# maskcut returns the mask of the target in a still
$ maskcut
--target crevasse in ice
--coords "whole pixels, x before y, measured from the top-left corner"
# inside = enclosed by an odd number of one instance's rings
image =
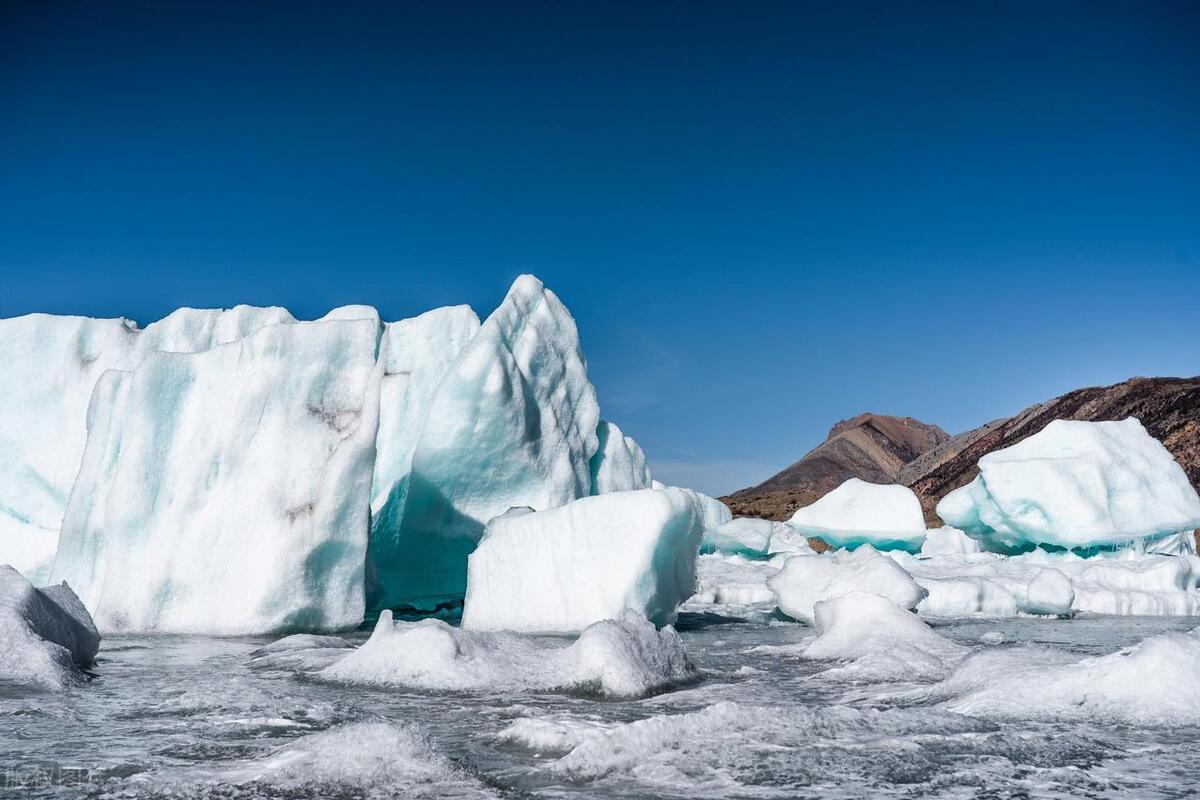
[[[979,460],[979,474],[970,484],[946,495],[936,507],[940,518],[983,542],[986,548],[1000,552],[1018,552],[1039,545],[1066,548],[1116,547],[1164,537],[1200,527],[1200,497],[1168,450],[1148,433],[1135,417],[1119,421],[1093,422],[1054,420],[1039,432],[1010,447],[988,453]]]

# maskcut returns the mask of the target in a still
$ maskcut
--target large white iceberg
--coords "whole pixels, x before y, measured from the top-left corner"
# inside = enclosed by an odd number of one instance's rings
[[[141,330],[131,320],[33,314],[0,320],[0,396],[4,402],[0,420],[0,563],[8,563],[38,582],[49,575],[68,498],[83,455],[87,434],[85,420],[93,389],[100,376],[108,369],[132,370],[149,352],[197,352],[241,338],[270,324],[295,321],[285,309],[239,306],[226,311],[182,308]]]
[[[871,545],[864,545],[852,551],[840,550],[831,554],[793,556],[787,559],[781,572],[768,581],[768,586],[776,593],[779,610],[792,618],[813,624],[816,603],[856,591],[877,594],[906,609],[915,609],[926,593],[909,574],[891,559],[878,553]]]
[[[645,455],[639,444],[631,437],[624,434],[616,424],[602,420],[597,427],[598,448],[590,461],[590,470],[592,478],[592,494],[651,488],[652,479]]]
[[[850,549],[868,543],[880,550],[901,549],[917,552],[923,543],[926,531],[922,509],[914,492],[906,486],[873,484],[856,478],[850,478],[815,502],[797,510],[788,523],[807,536],[822,539],[835,548],[844,547]]]
[[[606,696],[637,697],[695,677],[696,671],[686,656],[679,635],[669,626],[658,631],[651,623],[630,613],[617,620],[603,620],[585,628],[577,640],[568,646],[553,638],[462,630],[430,618],[417,623],[394,622],[390,611],[383,611],[368,642],[316,674],[319,679],[343,683],[441,690],[546,690],[597,691]]]
[[[501,306],[493,312],[443,376],[430,402],[413,451],[407,491],[395,531],[395,549],[390,559],[377,548],[373,552],[375,569],[388,579],[379,585],[374,602],[380,607],[413,607],[431,609],[444,602],[460,600],[465,592],[467,557],[477,544],[487,522],[512,507],[526,506],[538,510],[554,508],[591,493],[592,481],[589,463],[597,448],[598,403],[587,373],[574,320],[558,298],[537,279],[528,275],[517,278]]]
[[[11,566],[0,564],[0,683],[28,684],[48,688],[58,688],[83,679],[78,667],[90,665],[98,652],[100,637],[87,610],[67,585],[57,585],[38,589]]]
[[[269,326],[248,337],[196,354],[152,352],[131,372],[109,371],[98,382],[89,412],[87,449],[68,504],[53,575],[75,587],[104,630],[247,634],[294,629],[313,630],[353,627],[361,622],[371,480],[378,418],[377,322],[363,319]]]
[[[661,625],[674,622],[678,606],[695,591],[695,560],[702,531],[695,503],[687,493],[674,489],[650,489],[586,497],[548,511],[505,514],[491,521],[477,549],[469,558],[466,600],[461,624],[467,629],[557,632],[578,632],[592,623],[633,611]]]
[[[1083,549],[1126,545],[1141,540],[1152,540],[1200,527],[1200,498],[1177,462],[1160,442],[1150,436],[1136,418],[1115,422],[1052,421],[1044,429],[1013,446],[986,454],[979,461],[979,475],[968,485],[948,494],[936,507],[940,518],[1001,552],[1018,551],[1036,545]]]

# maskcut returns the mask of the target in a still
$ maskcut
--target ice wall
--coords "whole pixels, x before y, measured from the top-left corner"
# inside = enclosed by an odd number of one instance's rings
[[[132,372],[107,371],[97,385],[89,412],[87,448],[68,505],[53,576],[74,586],[103,629],[238,634],[353,627],[361,622],[371,480],[379,413],[378,322],[364,319],[268,326],[249,337],[196,354],[152,352]]]

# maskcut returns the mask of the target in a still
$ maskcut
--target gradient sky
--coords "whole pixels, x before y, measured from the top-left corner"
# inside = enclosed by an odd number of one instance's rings
[[[46,3],[0,6],[0,317],[42,311],[153,320],[180,305],[282,304],[304,318],[344,303],[373,303],[390,319],[464,301],[486,315],[519,272],[535,272],[564,299],[578,320],[603,412],[643,443],[658,477],[717,493],[756,483],[818,443],[834,422],[865,410],[915,416],[957,432],[1076,387],[1147,375],[1200,374],[1200,6],[1193,3],[674,3]]]

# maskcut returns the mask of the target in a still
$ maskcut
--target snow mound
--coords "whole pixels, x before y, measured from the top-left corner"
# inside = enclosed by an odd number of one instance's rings
[[[585,497],[558,508],[534,513],[509,513],[491,520],[477,549],[469,558],[467,591],[462,623],[465,629],[574,633],[600,620],[617,618],[631,610],[662,626],[674,622],[678,606],[695,591],[695,554],[702,534],[693,501],[683,491],[648,489]]]
[[[619,621],[606,620],[587,627],[575,642],[565,647],[561,641],[518,634],[470,632],[430,619],[415,623],[394,623],[390,612],[383,612],[368,642],[316,675],[324,680],[353,684],[456,691],[493,690],[503,691],[532,690],[588,691],[615,697],[638,697],[693,678],[697,673],[687,658],[678,634],[670,627],[658,630],[647,621],[628,614]]]
[[[869,543],[852,551],[843,550],[819,555],[799,555],[788,558],[780,574],[769,580],[768,585],[777,595],[779,609],[792,618],[812,624],[815,620],[815,607],[818,602],[853,592],[867,592],[877,594],[906,609],[914,609],[927,594],[907,572],[890,559],[880,554]]]
[[[591,494],[595,495],[619,491],[628,491],[651,488],[651,474],[643,450],[633,438],[626,436],[616,424],[602,420],[597,427],[598,450],[592,457],[589,468],[592,480]]]
[[[66,584],[37,589],[11,566],[3,565],[0,569],[0,683],[8,682],[54,689],[82,680],[78,667],[90,664],[98,653],[100,637],[86,609]]]
[[[918,499],[909,487],[897,485],[879,485],[851,478],[813,503],[798,510],[787,523],[808,536],[822,539],[834,547],[854,548],[868,543],[881,550],[901,549],[914,552],[920,549],[926,533],[923,513]]]
[[[590,461],[597,450],[598,405],[581,350],[575,321],[559,299],[533,276],[517,278],[503,301],[453,361],[433,392],[414,444],[403,505],[395,510],[398,520],[389,524],[388,554],[376,549],[375,567],[382,579],[373,594],[373,604],[380,608],[414,607],[430,610],[445,602],[461,600],[466,590],[467,558],[481,538],[487,521],[518,505],[546,511],[592,493]]]
[[[53,575],[75,587],[103,630],[239,634],[352,628],[361,622],[370,490],[378,416],[379,374],[376,368],[377,324],[369,319],[268,326],[249,337],[196,354],[153,352],[132,372],[109,371],[99,381],[88,413],[88,444],[67,510]]]
[[[1117,422],[1052,421],[1043,430],[1010,447],[989,453],[979,460],[980,474],[968,485],[948,494],[937,506],[939,517],[1000,552],[1018,551],[1036,545],[1077,548],[1111,547],[1200,528],[1200,498],[1177,462],[1160,442],[1150,436],[1135,417]]]
[[[1154,726],[1196,725],[1200,720],[1200,633],[1194,630],[1186,633],[1155,636],[1109,655],[1081,658],[1059,651],[1028,646],[984,651],[964,660],[945,681],[919,695],[920,699],[937,701],[948,710],[969,715],[994,718],[1032,718],[1056,720],[1086,720]]]
[[[939,635],[913,613],[878,595],[864,592],[853,592],[817,603],[814,612],[817,635],[803,643],[803,656],[809,659],[853,662],[836,670],[838,677],[866,681],[881,681],[945,677],[949,665],[960,660],[967,653],[964,648]]]

